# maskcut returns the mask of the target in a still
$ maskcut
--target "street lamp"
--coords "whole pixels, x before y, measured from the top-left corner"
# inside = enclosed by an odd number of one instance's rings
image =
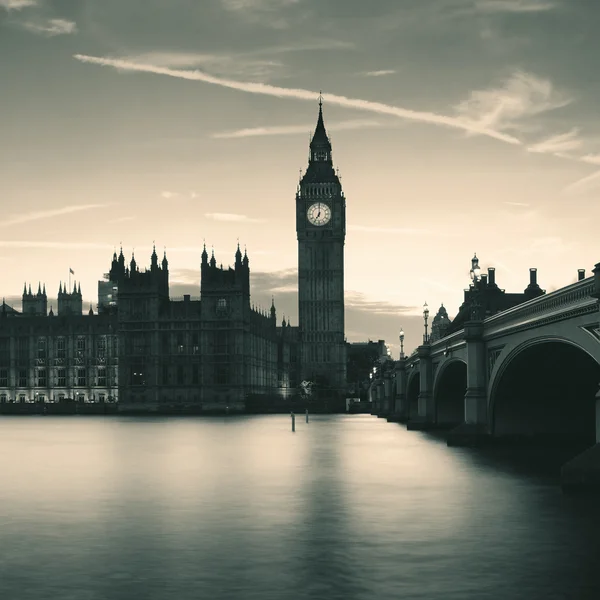
[[[404,357],[404,352],[403,348],[404,342],[404,332],[402,328],[401,328],[399,336],[400,342],[400,359],[403,359]]]
[[[423,343],[427,343],[429,338],[428,333],[428,323],[429,311],[427,303],[425,301],[423,313],[424,320],[425,334],[424,332]]]
[[[480,274],[481,270],[479,264],[479,260],[476,255],[476,252],[472,260],[472,266],[470,272],[470,277],[474,284],[480,279]]]

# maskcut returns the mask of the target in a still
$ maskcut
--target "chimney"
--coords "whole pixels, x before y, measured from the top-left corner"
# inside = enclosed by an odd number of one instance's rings
[[[578,269],[578,281],[585,279],[585,269]]]
[[[487,274],[482,274],[481,277],[481,285],[483,288],[487,287],[488,282],[488,278]]]
[[[537,269],[535,268],[530,268],[530,286],[536,286],[537,284]]]
[[[183,296],[184,302],[190,302],[190,298],[192,297],[188,294],[186,294]]]
[[[490,286],[494,286],[496,285],[495,280],[495,268],[493,267],[489,267],[488,270],[488,278],[489,284]]]

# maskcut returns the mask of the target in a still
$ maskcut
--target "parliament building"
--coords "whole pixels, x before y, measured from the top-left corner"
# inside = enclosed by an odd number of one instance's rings
[[[299,392],[301,382],[310,382],[321,394],[339,397],[346,394],[346,344],[344,332],[344,277],[345,197],[332,161],[332,148],[324,125],[321,101],[316,128],[310,144],[309,164],[299,184],[295,199],[298,248],[299,324],[293,327],[283,319],[278,325],[274,300],[269,310],[260,310],[251,305],[249,257],[237,247],[233,267],[218,266],[214,254],[209,257],[205,246],[201,255],[199,299],[172,300],[169,295],[169,268],[166,252],[160,261],[154,248],[148,268],[139,269],[134,256],[127,265],[122,251],[114,254],[109,272],[99,284],[97,310],[84,311],[80,287],[60,284],[56,312],[49,306],[45,286],[32,293],[31,286],[23,288],[21,312],[3,302],[0,306],[0,404],[77,402],[81,404],[113,404],[125,412],[148,412],[192,408],[205,412],[242,411],[258,397],[265,401],[290,398]]]

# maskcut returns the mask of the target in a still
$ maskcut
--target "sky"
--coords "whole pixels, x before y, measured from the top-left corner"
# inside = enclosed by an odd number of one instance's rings
[[[442,302],[453,318],[462,300],[474,251],[484,269],[495,266],[497,283],[509,292],[522,291],[529,282],[529,267],[537,267],[539,285],[549,292],[576,281],[578,267],[590,272],[600,256],[597,232],[600,213],[600,87],[596,58],[600,53],[600,3],[593,0],[131,0],[0,0],[0,294],[19,309],[23,282],[45,283],[52,299],[73,268],[86,304],[97,304],[97,282],[109,268],[113,250],[121,244],[128,260],[133,250],[139,266],[148,267],[153,244],[169,258],[172,297],[199,296],[199,257],[204,241],[224,266],[232,264],[238,240],[249,252],[253,302],[267,308],[273,294],[279,314],[297,325],[295,196],[300,170],[307,167],[309,140],[317,119],[319,90],[323,91],[323,112],[347,202],[347,232],[345,250],[346,334],[349,341],[386,339],[397,357],[399,328],[405,331],[405,352],[414,349],[423,339],[422,307],[426,301],[433,316]]]

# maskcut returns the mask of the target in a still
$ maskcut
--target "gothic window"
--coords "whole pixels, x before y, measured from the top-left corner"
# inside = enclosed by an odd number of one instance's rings
[[[46,338],[41,336],[38,340],[37,351],[37,355],[38,359],[45,359],[46,357]]]
[[[194,365],[193,367],[192,374],[192,383],[194,384],[198,384],[199,382],[199,369],[198,365]]]
[[[163,365],[162,376],[162,381],[163,385],[165,385],[169,383],[169,366],[167,365]]]
[[[3,338],[0,338],[0,364],[7,365],[10,363],[10,340],[7,336]]]
[[[29,339],[26,337],[18,337],[17,353],[17,357],[20,362],[28,360],[29,356]]]
[[[192,354],[196,355],[199,354],[199,337],[198,333],[194,333],[192,336]]]
[[[106,367],[99,367],[98,370],[98,385],[101,386],[106,386],[107,384]]]
[[[184,369],[182,365],[178,365],[177,370],[177,384],[179,385],[183,385],[184,383]]]
[[[97,358],[102,359],[106,357],[106,349],[107,345],[106,336],[99,336],[96,343],[97,345],[97,349],[96,347],[97,353]]]
[[[47,387],[47,373],[45,368],[42,368],[38,370],[38,386],[41,387]]]
[[[183,354],[184,352],[184,334],[180,332],[180,333],[177,334],[177,350],[179,354]]]
[[[7,402],[7,395],[5,394],[1,394],[0,397],[0,403],[4,404],[5,403]]]
[[[58,387],[65,387],[66,385],[66,369],[62,368],[59,368],[57,372]]]
[[[83,387],[87,385],[86,380],[86,369],[84,368],[78,368],[77,371],[77,385],[81,387]]]
[[[105,394],[99,394],[98,398],[100,403],[104,403],[105,401]]]
[[[27,385],[27,370],[25,369],[19,369],[18,374],[18,386],[21,387],[26,387]]]
[[[60,359],[64,359],[66,356],[66,341],[64,337],[59,337],[56,341],[56,357]]]
[[[85,337],[78,337],[77,340],[77,355],[76,353],[77,358],[84,358],[86,347],[86,341]]]
[[[8,369],[0,369],[0,387],[8,387]]]

